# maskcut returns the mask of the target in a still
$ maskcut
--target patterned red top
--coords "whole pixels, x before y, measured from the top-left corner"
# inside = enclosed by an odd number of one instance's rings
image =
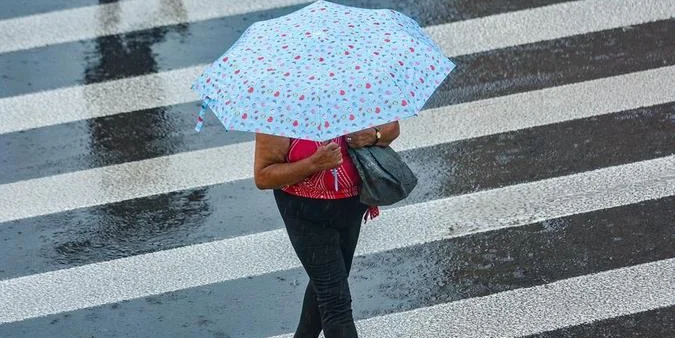
[[[358,195],[359,191],[360,177],[347,151],[348,146],[343,136],[331,140],[338,144],[341,150],[343,162],[337,169],[338,183],[338,191],[335,191],[335,182],[332,170],[324,170],[316,173],[295,184],[282,187],[281,190],[294,195],[310,198],[325,199],[338,199],[352,197]],[[289,150],[286,159],[289,163],[298,161],[308,157],[315,153],[322,142],[291,138]],[[364,222],[370,217],[371,220],[379,215],[379,210],[377,206],[370,206],[364,217]]]

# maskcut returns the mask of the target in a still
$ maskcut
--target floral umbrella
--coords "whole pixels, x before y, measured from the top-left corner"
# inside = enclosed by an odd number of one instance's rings
[[[289,14],[270,20],[253,23],[231,47],[199,76],[192,86],[203,101],[196,129],[201,130],[206,109],[210,108],[227,130],[238,130],[318,141],[325,141],[353,132],[416,115],[440,84],[456,66],[414,20],[394,10],[357,8],[320,0]]]

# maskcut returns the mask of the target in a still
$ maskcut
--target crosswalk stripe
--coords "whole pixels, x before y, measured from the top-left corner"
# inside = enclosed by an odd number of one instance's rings
[[[673,99],[671,89],[675,84],[675,66],[606,78],[450,106],[424,111],[417,117],[402,121],[402,135],[391,145],[394,149],[401,151],[470,138],[610,113],[669,102]],[[21,181],[0,185],[0,223],[13,220],[165,193],[251,178],[253,162],[253,141],[109,166]]]
[[[444,337],[469,338],[500,337],[517,337],[610,318],[642,312],[675,304],[673,272],[675,268],[675,258],[661,260],[562,280],[537,286],[506,291],[486,296],[466,299],[408,311],[370,318],[356,323],[361,336],[382,338],[407,337],[431,338]],[[290,334],[276,336],[273,338],[291,338]]]
[[[365,227],[356,255],[365,255],[477,232],[519,226],[545,220],[675,195],[675,155],[662,158],[617,166],[577,174],[510,186],[390,209],[374,222],[387,225]],[[0,281],[0,294],[7,295],[0,300],[0,323],[10,322],[157,294],[299,267],[299,262],[295,256],[283,229],[276,230],[97,263]]]
[[[67,42],[94,38],[100,36],[112,35],[176,24],[199,21],[307,3],[312,2],[308,0],[241,1],[233,0],[183,0],[179,1],[163,0],[127,0],[114,3],[63,10],[9,19],[0,21],[0,29],[3,33],[0,37],[0,53],[4,53]]]
[[[197,100],[197,96],[190,90],[189,85],[203,70],[203,65],[164,72],[80,86],[69,87],[40,92],[9,97],[0,99],[0,116],[4,120],[0,127],[0,134],[76,121],[84,119],[98,118],[127,112],[183,103]]]
[[[448,55],[463,55],[539,41],[550,40],[595,31],[600,31],[618,27],[629,26],[646,22],[670,19],[675,16],[675,0],[617,1],[612,2],[590,0],[592,1],[576,1],[491,16],[439,26],[430,27],[427,31],[442,48],[453,53]]]
[[[184,0],[179,3],[165,0],[155,0],[149,1],[132,0],[109,4],[84,7],[9,19],[0,21],[0,31],[6,32],[0,38],[0,53],[4,53],[55,44],[129,32],[163,26],[199,21],[276,8],[311,3],[306,0],[279,0],[264,2],[229,1],[225,4],[217,0]],[[626,0],[610,2],[599,0],[587,0],[551,5],[529,10],[497,15],[486,21],[495,21],[489,24],[501,25],[500,33],[507,42],[517,36],[517,30],[537,32],[543,39],[567,31],[577,30],[579,25],[590,24],[597,30],[630,25],[640,22],[671,18],[675,4],[672,0]],[[466,29],[465,39],[460,40],[464,46],[475,46],[483,36],[477,35],[475,30]],[[586,21],[573,20],[569,18],[578,15]],[[600,12],[606,20],[594,20]],[[558,16],[550,17],[548,11],[556,12]],[[633,20],[625,20],[628,14]],[[478,24],[476,28],[482,28],[483,24]],[[518,23],[512,26],[514,18]]]
[[[675,0],[661,1],[644,0],[627,2],[623,7],[613,3],[591,0],[554,5],[453,23],[427,27],[427,32],[443,47],[445,55],[461,55],[567,36],[587,33],[602,29],[606,29],[647,22],[675,16]],[[0,134],[93,118],[188,102],[198,100],[188,87],[206,65],[199,65],[165,72],[87,85],[62,88],[0,99],[0,114],[5,122],[0,125]],[[588,12],[604,12],[613,13],[613,19],[600,21],[587,17]],[[467,39],[466,32],[470,32],[471,43],[456,43]],[[568,10],[579,17],[559,14]],[[548,29],[556,21],[561,29]],[[533,22],[539,22],[541,27],[532,27]],[[509,27],[508,36],[504,36],[505,27]],[[568,26],[564,22],[576,24]]]

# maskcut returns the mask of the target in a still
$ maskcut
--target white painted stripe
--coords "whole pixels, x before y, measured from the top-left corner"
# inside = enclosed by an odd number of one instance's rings
[[[424,111],[418,116],[401,122],[401,135],[391,146],[400,151],[465,139],[620,111],[669,102],[673,100],[672,90],[675,86],[675,66],[613,77],[461,104]],[[0,222],[8,221],[115,202],[181,190],[252,178],[253,168],[254,142],[237,144],[103,167],[0,185]]]
[[[457,56],[539,41],[556,39],[569,36],[633,25],[648,22],[669,19],[675,17],[675,0],[624,0],[618,1],[590,0],[569,2],[526,10],[502,14],[439,26],[429,28],[428,31],[444,50],[450,50]]]
[[[31,48],[116,34],[187,22],[199,21],[294,5],[312,3],[306,0],[244,1],[229,0],[130,0],[109,4],[77,8],[10,19],[0,21],[0,29],[4,34],[0,36],[0,53],[22,50]],[[565,3],[495,15],[488,18],[473,20],[470,25],[452,24],[452,30],[458,29],[459,40],[439,40],[471,50],[488,41],[502,41],[506,45],[518,40],[523,32],[540,40],[575,34],[579,31],[594,31],[637,24],[642,22],[669,19],[675,12],[675,3],[671,0],[617,0],[609,2],[604,0],[588,0]]]
[[[445,55],[460,55],[579,34],[667,18],[675,16],[675,0],[628,0],[604,1],[589,0],[572,2],[425,28],[433,39],[443,47]],[[0,134],[92,118],[193,101],[199,99],[190,89],[190,85],[206,65],[200,65],[194,67],[89,85],[64,88],[0,99],[0,116],[4,121],[0,125]],[[597,17],[587,15],[593,12]]]
[[[391,146],[397,150],[406,150],[477,137],[568,121],[671,102],[675,99],[671,88],[675,88],[675,66],[672,66],[554,87],[421,111],[419,116],[401,121],[401,136]]]
[[[401,337],[434,338],[441,337],[468,338],[501,337],[518,337],[632,314],[675,305],[675,279],[673,273],[675,266],[675,259],[665,259],[658,261],[571,278],[533,287],[516,289],[481,297],[477,297],[368,319],[357,322],[359,334],[366,337],[390,338]],[[278,338],[292,338],[290,334],[273,337]]]
[[[365,227],[356,254],[366,255],[452,237],[463,236],[470,233],[524,225],[534,222],[675,195],[675,155],[653,160],[639,162],[572,175],[522,184],[389,209],[373,221],[375,225]],[[271,231],[71,268],[0,281],[0,323],[10,322],[204,285],[300,267],[284,229]]]
[[[196,94],[190,90],[190,84],[204,71],[203,66],[199,66],[158,73],[80,86],[69,87],[3,98],[0,98],[0,134],[95,118],[177,104],[198,100]],[[196,122],[196,112],[184,112],[188,114],[193,113]],[[196,104],[194,110],[199,110]]]
[[[95,38],[101,36],[118,34],[187,22],[193,22],[260,11],[312,2],[308,0],[241,1],[237,0],[128,0],[108,4],[76,8],[8,19],[0,21],[0,53],[8,52],[68,42]]]

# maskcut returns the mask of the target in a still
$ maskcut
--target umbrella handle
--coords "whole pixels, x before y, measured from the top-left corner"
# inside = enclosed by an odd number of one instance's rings
[[[338,187],[337,174],[337,169],[335,168],[332,169],[335,185],[335,191],[338,191]]]
[[[203,100],[201,106],[201,108],[198,115],[197,123],[195,127],[195,132],[200,132],[203,126],[205,117],[206,111],[208,107],[208,100]]]

